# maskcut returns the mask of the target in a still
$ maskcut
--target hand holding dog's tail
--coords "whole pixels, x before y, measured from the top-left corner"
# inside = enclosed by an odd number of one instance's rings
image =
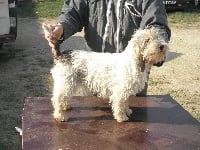
[[[43,23],[42,27],[44,31],[45,35],[45,38],[54,45],[50,46],[52,47],[52,52],[54,60],[54,63],[60,55],[61,55],[59,41],[55,36],[52,30],[49,26],[44,23]]]

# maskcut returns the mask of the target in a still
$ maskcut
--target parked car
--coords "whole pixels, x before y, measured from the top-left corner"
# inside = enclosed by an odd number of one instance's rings
[[[178,10],[184,9],[187,5],[188,3],[189,5],[190,0],[163,0],[163,4],[164,3],[167,10],[174,9],[180,9]]]
[[[0,48],[2,47],[3,43],[11,42],[16,40],[17,34],[17,13],[16,9],[15,0],[0,0]]]
[[[199,6],[200,2],[200,0],[190,0],[191,5],[197,7]]]
[[[192,0],[194,1],[194,5],[197,6],[199,6],[199,0]]]

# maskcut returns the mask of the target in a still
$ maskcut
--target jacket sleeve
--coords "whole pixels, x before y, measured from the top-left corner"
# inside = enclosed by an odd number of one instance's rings
[[[165,7],[162,1],[163,0],[143,0],[142,7],[142,16],[143,16],[140,24],[140,28],[144,29],[146,27],[148,28],[155,27],[155,28],[158,32],[161,39],[166,41],[167,42],[169,41],[171,36],[171,32],[168,26],[167,17]]]
[[[86,0],[65,0],[64,4],[63,5],[60,13],[57,20],[57,23],[59,23],[63,25],[64,31],[63,38],[66,39],[75,33],[81,31],[82,29],[85,25],[87,21],[87,11],[87,4]]]

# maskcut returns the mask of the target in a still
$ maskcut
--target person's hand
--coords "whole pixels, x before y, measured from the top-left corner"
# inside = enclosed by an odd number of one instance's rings
[[[51,31],[52,32],[45,32],[45,39],[49,42],[49,46],[55,49],[56,45],[58,41],[61,37],[63,34],[63,25],[61,24],[55,24],[51,25],[48,25],[48,26]]]

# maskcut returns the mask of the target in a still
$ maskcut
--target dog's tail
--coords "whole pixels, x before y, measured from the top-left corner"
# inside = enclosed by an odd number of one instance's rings
[[[60,50],[60,46],[59,42],[56,38],[54,39],[58,42],[56,42],[55,48],[52,48],[52,51],[54,62],[56,62],[58,58],[61,54]],[[54,38],[54,36],[51,29],[44,23],[43,23],[42,27],[45,33],[47,33]]]

